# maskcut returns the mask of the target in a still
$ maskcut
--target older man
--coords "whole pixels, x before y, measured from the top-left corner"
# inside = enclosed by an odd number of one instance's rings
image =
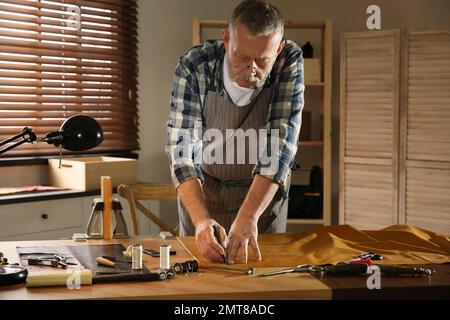
[[[241,262],[248,263],[248,245],[252,247],[256,260],[262,259],[258,244],[258,233],[286,231],[287,209],[287,198],[290,182],[291,167],[297,150],[303,104],[303,60],[301,50],[294,42],[283,39],[284,24],[281,12],[273,6],[262,1],[250,0],[239,4],[234,10],[227,29],[223,31],[222,40],[209,41],[193,47],[181,57],[175,72],[168,129],[167,151],[169,156],[171,173],[179,198],[180,236],[195,235],[196,245],[200,253],[211,261],[221,261],[224,257],[233,264],[241,251]],[[245,132],[246,141],[236,146],[231,143],[239,133]],[[250,161],[251,155],[257,149],[256,161]],[[219,232],[219,242],[215,239],[214,226]],[[255,142],[249,141],[250,136],[257,137]],[[252,130],[261,133],[251,135]],[[245,161],[239,161],[244,155]]]

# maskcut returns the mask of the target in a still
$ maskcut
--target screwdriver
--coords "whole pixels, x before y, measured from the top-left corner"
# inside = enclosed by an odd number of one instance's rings
[[[214,235],[218,243],[221,245],[221,243],[219,231],[218,226],[215,224],[212,225],[214,231]],[[228,264],[227,260],[225,256],[226,255],[222,255],[222,257],[224,264]]]

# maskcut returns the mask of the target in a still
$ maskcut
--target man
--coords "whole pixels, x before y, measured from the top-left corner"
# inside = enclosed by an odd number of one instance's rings
[[[289,188],[291,168],[297,150],[303,104],[303,60],[301,50],[294,42],[283,39],[284,24],[281,12],[270,4],[261,1],[249,0],[239,4],[234,10],[227,29],[223,31],[222,40],[210,41],[193,47],[181,57],[175,72],[168,129],[167,152],[169,156],[171,173],[179,198],[180,236],[195,235],[196,246],[202,255],[212,261],[221,261],[225,257],[229,263],[235,263],[239,250],[241,254],[240,262],[247,263],[249,244],[257,260],[262,259],[258,243],[258,232],[285,232],[287,216],[287,196]],[[231,141],[245,130],[247,139],[253,131],[267,132],[258,136],[256,144],[247,140],[236,147]],[[257,161],[250,163],[251,151],[259,150]],[[218,229],[220,238],[217,242],[215,237],[214,226]],[[243,155],[247,156],[244,163],[235,160]],[[273,170],[267,168],[268,159]],[[202,153],[198,162],[198,152]],[[266,156],[270,150],[270,159]]]

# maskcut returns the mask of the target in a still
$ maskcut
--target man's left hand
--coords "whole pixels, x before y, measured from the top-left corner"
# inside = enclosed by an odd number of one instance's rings
[[[246,218],[238,216],[235,220],[231,227],[228,235],[227,248],[227,257],[228,263],[234,264],[238,253],[239,249],[241,249],[242,258],[241,263],[247,263],[248,259],[248,248],[249,244],[252,247],[256,260],[261,261],[261,255],[258,243],[257,241],[258,237],[258,218]]]

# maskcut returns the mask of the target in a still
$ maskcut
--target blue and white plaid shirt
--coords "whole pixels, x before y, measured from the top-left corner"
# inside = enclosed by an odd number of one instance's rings
[[[169,119],[167,125],[167,136],[166,151],[169,157],[172,179],[176,188],[183,182],[192,178],[199,178],[203,183],[204,179],[200,164],[193,160],[195,151],[201,150],[202,141],[196,132],[198,123],[202,123],[202,113],[209,82],[213,81],[218,92],[222,94],[225,99],[230,99],[223,85],[223,72],[221,67],[216,68],[214,80],[212,72],[216,63],[222,64],[225,52],[223,42],[219,40],[210,40],[192,48],[181,57],[175,71],[170,107],[171,106]],[[277,172],[272,175],[265,175],[261,169],[262,165],[259,160],[253,171],[253,175],[257,173],[272,179],[280,185],[283,196],[287,197],[286,193],[289,174],[298,148],[298,141],[301,124],[301,116],[304,103],[304,83],[302,50],[293,42],[286,39],[286,44],[274,63],[271,73],[266,82],[274,86],[273,94],[267,119],[266,130],[279,129],[279,150],[275,150],[279,162]],[[189,154],[180,158],[178,153],[182,143],[190,143]],[[192,140],[188,142],[179,136],[190,135]]]

